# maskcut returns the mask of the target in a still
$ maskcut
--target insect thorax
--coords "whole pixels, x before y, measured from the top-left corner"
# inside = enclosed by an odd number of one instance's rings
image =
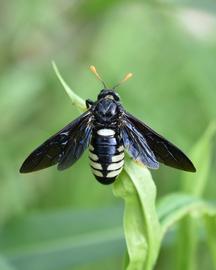
[[[109,126],[112,122],[117,120],[119,116],[119,105],[113,100],[109,98],[104,98],[100,100],[99,100],[96,105],[94,109],[93,113],[95,117],[95,125],[100,124],[100,125]]]

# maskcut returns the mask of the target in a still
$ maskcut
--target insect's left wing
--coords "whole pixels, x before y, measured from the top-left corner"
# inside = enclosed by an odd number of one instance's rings
[[[157,133],[145,124],[130,114],[125,112],[125,116],[127,120],[128,121],[132,124],[137,131],[140,132],[153,152],[157,160],[158,161],[168,166],[169,166],[182,170],[193,172],[197,171],[196,170],[194,166],[188,157],[178,148],[173,144]]]
[[[87,111],[80,116],[61,130],[51,137],[31,153],[24,162],[21,167],[20,170],[21,173],[26,173],[35,171],[39,170],[58,164],[58,169],[61,170],[66,169],[78,160],[88,145],[91,137],[92,128],[91,117],[91,112]]]

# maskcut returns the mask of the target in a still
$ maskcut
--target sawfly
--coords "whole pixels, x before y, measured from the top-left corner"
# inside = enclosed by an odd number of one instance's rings
[[[26,173],[41,170],[57,164],[58,170],[63,170],[68,168],[76,162],[87,148],[89,149],[89,159],[92,172],[97,180],[103,184],[109,184],[113,183],[120,173],[124,165],[125,150],[135,160],[141,163],[151,169],[159,169],[159,163],[182,170],[192,172],[197,171],[189,158],[176,146],[160,135],[134,116],[126,111],[121,104],[119,94],[114,90],[123,82],[129,79],[133,73],[128,73],[120,83],[109,89],[99,75],[94,66],[90,66],[90,69],[103,84],[103,88],[100,92],[96,101],[86,100],[87,111],[51,137],[42,144],[31,153],[24,162],[20,169],[20,173]]]

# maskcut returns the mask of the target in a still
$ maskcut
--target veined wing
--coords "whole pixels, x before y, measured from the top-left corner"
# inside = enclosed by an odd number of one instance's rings
[[[88,111],[83,114],[47,140],[32,152],[27,158],[22,165],[20,169],[20,173],[26,173],[35,171],[43,169],[54,165],[58,163],[58,169],[62,170],[67,168],[73,164],[74,162],[78,160],[88,145],[90,140],[92,127],[91,126],[91,113],[92,112]]]
[[[190,160],[180,149],[160,135],[153,130],[145,124],[136,118],[132,115],[128,113],[126,113],[126,117],[142,135],[153,152],[157,160],[158,161],[168,166],[170,166],[179,169],[192,172],[195,172],[196,170],[193,164]]]

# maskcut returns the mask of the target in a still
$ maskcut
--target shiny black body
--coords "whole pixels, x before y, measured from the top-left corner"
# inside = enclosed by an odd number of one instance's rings
[[[86,101],[87,111],[64,128],[51,137],[35,150],[29,156],[24,162],[20,170],[21,173],[25,173],[40,170],[56,164],[58,164],[58,169],[63,170],[69,167],[80,158],[85,149],[89,146],[89,153],[90,165],[97,180],[103,184],[109,184],[113,182],[122,170],[124,162],[124,152],[127,151],[132,158],[142,163],[149,168],[156,169],[159,167],[159,162],[172,167],[186,171],[195,172],[196,170],[192,163],[183,152],[174,145],[158,134],[142,122],[124,110],[120,102],[118,94],[111,89],[103,89],[100,93],[96,102],[89,100]]]
[[[95,168],[94,163],[95,162],[91,157],[91,155],[89,155],[90,161],[90,165],[92,169],[92,171],[95,177],[100,183],[105,184],[109,184],[115,181],[116,176],[108,177],[106,177],[110,171],[108,168],[110,164],[118,164],[124,159],[124,155],[118,162],[113,162],[113,157],[121,155],[123,152],[123,150],[118,150],[118,149],[122,144],[122,142],[119,135],[117,134],[116,134],[112,136],[101,136],[99,135],[95,132],[94,131],[92,136],[91,143],[92,147],[93,146],[94,150],[89,149],[90,153],[90,154],[94,154],[99,157],[98,158],[97,163],[101,165],[102,169],[98,170]],[[98,176],[97,172],[101,172],[102,176]],[[118,170],[113,170],[116,171],[118,176]],[[119,167],[122,169],[123,165]]]

